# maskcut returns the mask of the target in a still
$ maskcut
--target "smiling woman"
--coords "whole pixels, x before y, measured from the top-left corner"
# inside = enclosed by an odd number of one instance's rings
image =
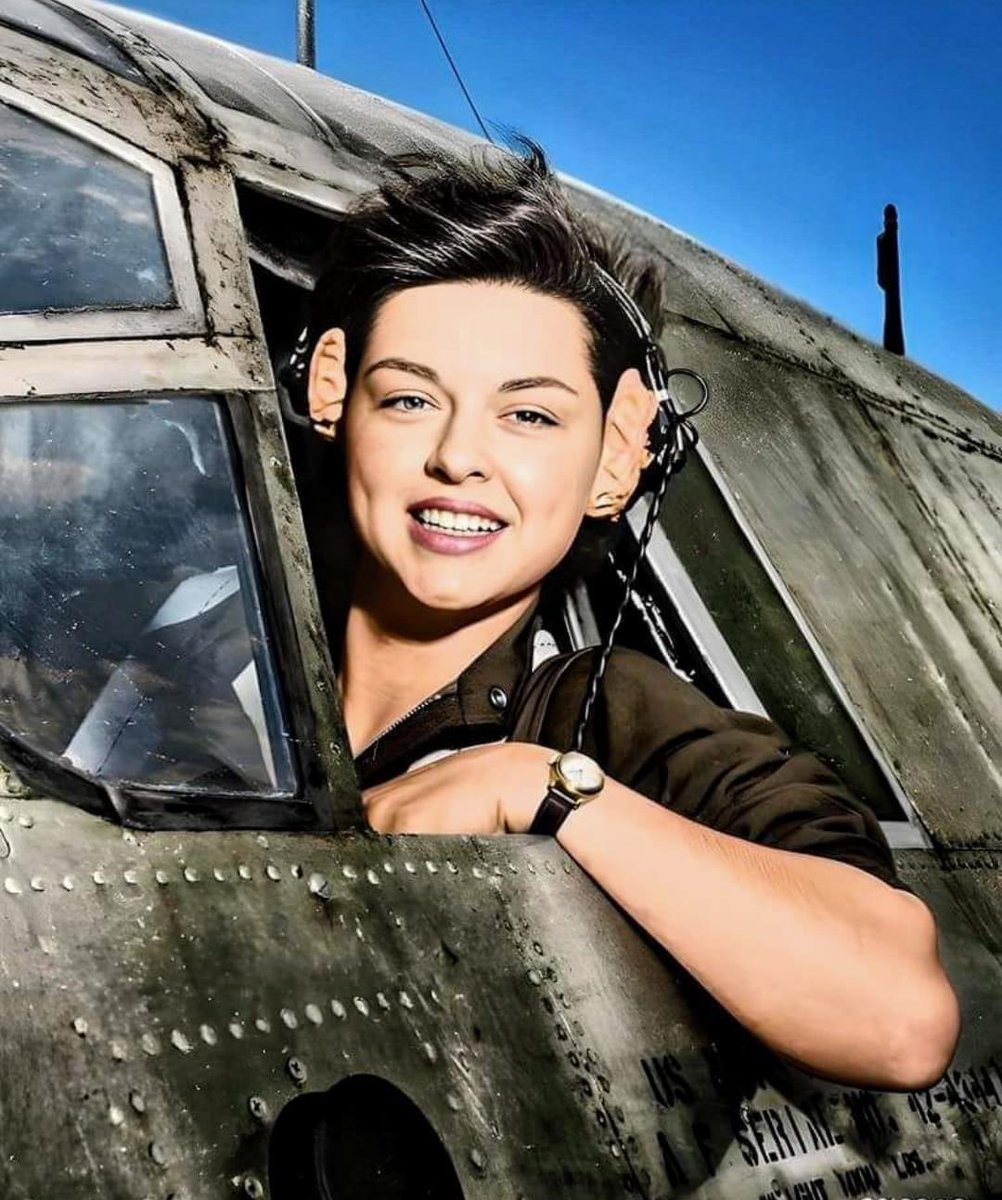
[[[522,154],[494,152],[463,163],[432,154],[397,159],[395,177],[347,213],[326,251],[314,295],[308,342],[308,403],[313,426],[335,451],[339,483],[358,550],[338,642],[338,686],[369,823],[380,833],[553,834],[605,890],[742,1022],[779,1053],[829,1079],[905,1090],[937,1080],[950,1060],[959,1030],[956,1000],[938,959],[935,923],[928,909],[900,880],[876,818],[816,757],[794,749],[782,731],[764,717],[720,708],[665,666],[636,651],[617,649],[610,655],[580,754],[569,749],[594,655],[559,653],[534,673],[550,591],[587,566],[605,554],[652,458],[648,441],[657,413],[648,343],[616,277],[657,317],[657,275],[612,249],[569,207],[538,145],[521,138]]]

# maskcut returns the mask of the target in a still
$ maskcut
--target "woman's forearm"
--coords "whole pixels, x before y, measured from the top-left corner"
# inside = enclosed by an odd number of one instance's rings
[[[581,866],[747,1028],[775,1051],[811,1071],[841,1083],[903,1090],[927,1086],[941,1076],[952,1056],[960,1026],[956,998],[938,959],[934,918],[920,901],[847,864],[759,845],[709,829],[610,779],[600,797],[569,816],[558,832],[558,840]]]

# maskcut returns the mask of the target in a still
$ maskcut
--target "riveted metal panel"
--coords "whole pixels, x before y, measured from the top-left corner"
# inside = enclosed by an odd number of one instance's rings
[[[645,1196],[745,1197],[988,1195],[1002,1178],[1002,1036],[992,1022],[1002,971],[942,877],[942,864],[928,851],[901,851],[896,856],[901,873],[935,912],[941,931],[941,955],[961,997],[965,1030],[952,1066],[941,1082],[923,1091],[894,1093],[837,1086],[776,1060],[733,1024],[710,996],[633,935],[637,926],[610,913],[606,896],[583,877],[571,896],[551,884],[539,889],[526,869],[534,849],[514,861],[503,840],[484,843],[484,857],[493,870],[508,869],[508,908],[514,928],[523,928],[526,961],[537,970],[540,1004],[567,1031],[566,1052],[584,1091],[598,1080],[596,1096]]]
[[[266,1180],[268,1134],[276,1116],[295,1095],[324,1091],[351,1073],[374,1073],[404,1090],[440,1135],[469,1197],[671,1195],[705,1197],[990,1195],[1001,1164],[997,1134],[1002,1110],[1001,1035],[992,1015],[1002,968],[981,943],[926,852],[903,852],[903,871],[933,906],[942,925],[944,961],[964,986],[965,1040],[946,1079],[926,1094],[840,1088],[774,1061],[636,931],[552,840],[526,837],[466,838],[220,834],[133,834],[57,802],[0,799],[0,924],[7,967],[2,978],[5,1036],[0,1047],[3,1194],[128,1197],[174,1193],[226,1198],[246,1180]]]
[[[12,844],[0,897],[4,952],[18,972],[4,979],[5,1034],[0,1088],[5,1151],[0,1169],[3,1194],[129,1197],[173,1192],[229,1197],[234,1177],[265,1179],[267,1136],[274,1116],[298,1093],[325,1090],[349,1074],[368,1071],[393,1082],[417,1103],[444,1141],[468,1195],[543,1195],[563,1182],[574,1195],[619,1196],[621,1166],[596,1135],[591,1108],[579,1099],[558,1041],[531,1009],[535,992],[504,912],[505,879],[483,865],[478,847],[466,839],[296,838],[254,835],[134,836],[59,804],[9,801],[2,827]],[[52,1106],[52,1078],[61,1079],[60,1104]],[[29,1153],[44,1127],[46,1153]]]

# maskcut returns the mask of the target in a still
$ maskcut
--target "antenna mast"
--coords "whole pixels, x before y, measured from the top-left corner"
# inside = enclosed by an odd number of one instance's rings
[[[315,69],[316,65],[315,12],[315,0],[297,0],[297,62],[311,69]]]
[[[877,237],[877,282],[885,294],[885,310],[883,340],[884,348],[899,355],[905,355],[904,338],[901,305],[900,270],[898,246],[898,223],[896,206],[889,204],[884,207],[884,230]]]

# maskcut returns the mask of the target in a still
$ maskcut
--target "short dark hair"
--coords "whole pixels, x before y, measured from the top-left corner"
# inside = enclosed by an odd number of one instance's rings
[[[643,372],[643,347],[629,319],[596,270],[596,263],[618,279],[640,306],[657,336],[663,321],[662,279],[656,263],[635,254],[622,236],[611,234],[573,207],[539,144],[522,134],[510,134],[507,139],[517,150],[477,146],[465,160],[436,148],[399,154],[384,161],[389,178],[360,198],[341,216],[315,267],[316,281],[311,301],[307,355],[325,330],[341,326],[346,336],[346,373],[351,386],[381,304],[393,294],[410,287],[446,282],[508,282],[573,303],[582,315],[587,329],[590,366],[603,409],[608,408],[621,373],[633,365]],[[623,523],[585,517],[578,539],[555,573],[557,582],[566,582],[601,567]]]

